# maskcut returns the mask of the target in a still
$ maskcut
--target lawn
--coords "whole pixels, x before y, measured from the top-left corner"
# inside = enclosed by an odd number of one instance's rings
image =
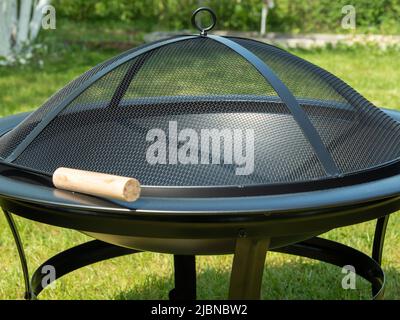
[[[141,33],[129,33],[122,29],[106,29],[107,45],[101,46],[92,27],[83,26],[79,43],[73,41],[74,35],[79,34],[76,28],[61,28],[62,42],[52,35],[47,35],[48,49],[32,65],[0,69],[0,116],[34,109],[58,89],[87,69],[119,52],[130,43],[138,44],[141,40]],[[172,256],[163,254],[143,253],[106,261],[81,269],[58,280],[54,289],[46,289],[41,296],[42,299],[166,299],[173,284]],[[396,51],[381,52],[371,48],[345,49],[341,48],[310,51],[296,51],[295,53],[329,70],[342,78],[377,105],[390,108],[400,108],[400,74],[399,69],[400,53]],[[341,269],[307,259],[269,252],[266,261],[262,293],[264,299],[368,299],[370,294],[369,284],[358,278],[356,290],[342,290],[341,285],[342,274]],[[35,223],[20,218],[16,218],[24,242],[31,272],[53,254],[90,239],[78,232]],[[0,299],[21,299],[23,294],[23,282],[16,249],[4,217],[0,214]],[[226,297],[232,256],[201,257],[197,258],[198,284],[198,298],[203,299],[222,299]],[[400,299],[400,214],[396,213],[390,218],[384,255],[383,266],[387,274],[387,284],[386,299]],[[370,254],[375,222],[368,223],[342,228],[329,232],[323,236],[330,239],[339,240]],[[116,34],[117,42],[112,41],[110,34]],[[37,62],[43,58],[43,65]]]

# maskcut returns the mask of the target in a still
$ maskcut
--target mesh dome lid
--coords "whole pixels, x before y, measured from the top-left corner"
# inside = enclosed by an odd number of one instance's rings
[[[247,39],[209,35],[204,30],[200,36],[180,36],[145,45],[128,51],[95,67],[73,81],[54,95],[20,124],[0,139],[0,161],[50,176],[59,166],[136,177],[144,186],[161,187],[229,187],[242,189],[262,187],[261,193],[289,192],[296,189],[322,188],[371,179],[385,172],[392,172],[400,157],[400,124],[387,115],[334,75],[284,50],[271,45]]]

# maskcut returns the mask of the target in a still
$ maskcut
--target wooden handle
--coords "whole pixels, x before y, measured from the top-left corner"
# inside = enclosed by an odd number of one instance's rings
[[[132,202],[138,199],[140,195],[140,183],[136,179],[94,172],[80,170],[67,168],[58,168],[53,175],[53,183],[56,188],[65,190],[78,192],[91,195],[115,199],[119,200]]]

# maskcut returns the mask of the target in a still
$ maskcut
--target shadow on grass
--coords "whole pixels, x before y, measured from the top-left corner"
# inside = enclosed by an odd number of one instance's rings
[[[285,263],[278,266],[270,266],[266,265],[264,272],[262,290],[262,299],[269,300],[290,300],[294,299],[311,300],[370,300],[372,297],[371,290],[371,286],[367,281],[360,277],[356,277],[356,288],[347,290],[343,289],[341,284],[344,275],[338,267],[321,262],[317,262],[302,258],[300,262]],[[202,270],[197,276],[197,298],[201,300],[214,299],[218,300],[227,298],[228,294],[230,272],[210,268]],[[173,288],[173,281],[172,276],[169,279],[163,278],[154,279],[145,285],[120,293],[114,297],[114,299],[125,300],[168,299],[168,291]],[[396,299],[400,294],[400,272],[392,267],[384,268],[386,276],[386,299]]]

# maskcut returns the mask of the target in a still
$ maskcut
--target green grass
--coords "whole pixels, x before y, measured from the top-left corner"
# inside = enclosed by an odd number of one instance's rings
[[[173,284],[172,256],[152,253],[143,253],[106,261],[81,269],[58,280],[55,289],[46,289],[41,296],[43,299],[165,299]],[[87,45],[68,43],[60,44],[53,39],[49,46],[49,54],[43,54],[44,66],[40,67],[37,63],[24,67],[0,68],[0,115],[3,116],[36,108],[51,94],[84,71],[118,52],[118,48],[100,49],[91,43]],[[370,294],[369,285],[361,279],[357,278],[357,289],[345,291],[341,287],[342,270],[335,267],[303,258],[268,252],[263,283],[263,299],[368,299]],[[399,52],[393,51],[381,52],[367,48],[355,50],[336,49],[313,51],[296,51],[295,53],[331,71],[342,78],[377,105],[392,108],[400,108],[400,91]],[[16,217],[24,242],[31,272],[51,255],[90,239],[78,232],[35,223]],[[0,216],[0,299],[22,299],[23,289],[22,275],[15,246],[3,215]],[[221,256],[199,257],[197,261],[198,279],[198,298],[203,299],[225,299],[227,294],[229,275],[232,256]],[[393,214],[389,223],[383,262],[383,266],[387,274],[387,285],[386,298],[391,299],[400,299],[400,214]],[[370,254],[374,228],[373,221],[353,226],[338,229],[325,234],[327,238],[341,241]],[[51,50],[54,41],[58,51]],[[81,39],[94,38],[86,34]]]
[[[386,51],[381,51],[372,47],[357,47],[352,49],[341,48],[336,50],[332,49],[323,49],[312,51],[307,51],[299,50],[293,52],[304,58],[330,71],[342,79],[379,107],[384,107],[394,109],[400,109],[400,50],[390,49]]]

